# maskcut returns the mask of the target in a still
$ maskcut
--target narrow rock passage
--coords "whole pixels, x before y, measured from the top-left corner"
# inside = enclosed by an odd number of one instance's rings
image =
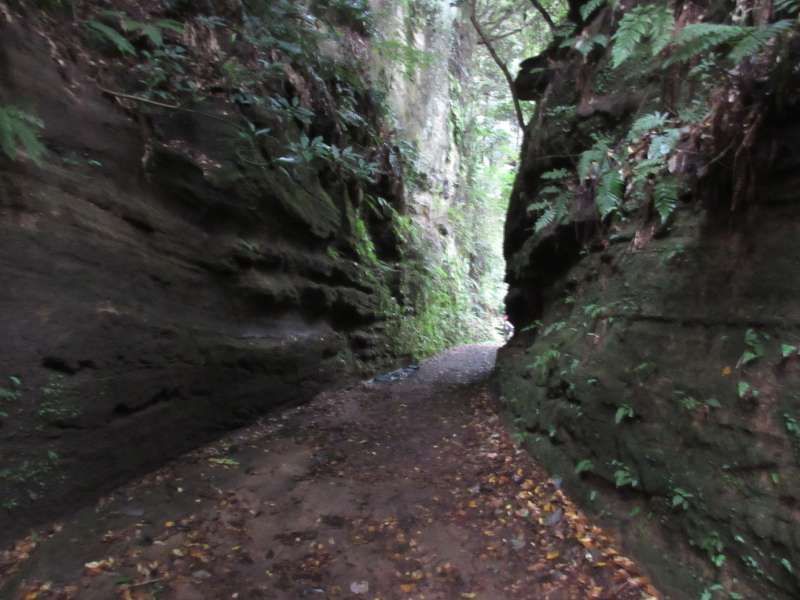
[[[485,384],[497,349],[489,344],[459,347],[423,364],[418,372],[401,381],[364,383],[319,397],[309,404],[274,415],[181,458],[38,535],[22,540],[0,560],[0,598],[244,599],[361,598],[378,599],[517,599],[641,598],[660,597],[631,561],[620,555],[604,532],[589,523],[525,452],[516,448],[502,427]]]

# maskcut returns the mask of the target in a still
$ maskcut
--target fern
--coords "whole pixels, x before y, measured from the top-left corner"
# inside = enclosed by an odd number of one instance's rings
[[[541,174],[540,178],[544,180],[553,181],[558,181],[562,180],[566,178],[570,175],[569,171],[565,169],[554,169]]]
[[[593,168],[596,164],[598,170],[602,171],[604,163],[607,161],[610,150],[610,140],[604,137],[597,137],[593,146],[581,154],[577,170],[579,181],[582,182],[592,174]]]
[[[712,23],[695,23],[685,26],[678,35],[675,42],[676,50],[666,62],[667,66],[673,64],[690,60],[700,55],[705,54],[723,44],[732,42],[744,36],[748,28],[743,26]]]
[[[775,0],[773,4],[776,15],[782,13],[788,16],[797,16],[798,12],[800,12],[800,0]]]
[[[605,5],[607,0],[591,0],[580,7],[580,11],[581,19],[585,22],[594,12],[600,8]]]
[[[735,64],[737,64],[747,57],[755,55],[765,47],[774,37],[791,29],[793,25],[793,21],[789,20],[782,20],[762,27],[754,28],[749,28],[745,34],[736,44],[733,49],[728,55],[728,59]]]
[[[554,185],[549,185],[539,190],[539,197],[546,197],[528,206],[528,212],[541,211],[534,225],[534,231],[538,233],[553,223],[559,222],[567,215],[569,205],[572,195],[570,191],[563,187],[559,187]],[[565,179],[570,175],[568,171],[561,169],[550,171],[542,175],[542,179],[561,180]]]
[[[663,156],[656,159],[646,159],[635,162],[632,173],[631,181],[631,185],[635,187],[645,184],[649,179],[656,176],[666,165]]]
[[[111,43],[116,47],[117,51],[123,54],[135,55],[136,51],[132,44],[122,35],[114,29],[96,20],[93,19],[86,22],[86,26],[95,32],[100,34],[102,38]]]
[[[656,56],[662,52],[672,41],[675,24],[673,12],[667,5],[656,8],[652,11],[650,28],[651,50],[652,56]]]
[[[612,68],[617,68],[632,56],[642,45],[646,38],[650,38],[651,50],[653,56],[657,55],[671,42],[674,25],[674,19],[671,9],[665,5],[640,5],[625,13],[613,38],[614,44],[612,51]]]
[[[0,106],[0,148],[10,159],[14,160],[18,158],[18,149],[20,145],[24,148],[26,153],[37,165],[41,165],[41,161],[46,149],[39,139],[39,132],[44,126],[43,122],[34,116],[10,106]]]
[[[677,179],[673,176],[668,176],[657,182],[654,188],[653,197],[655,207],[660,216],[662,222],[665,222],[674,211],[677,205],[679,187]]]
[[[550,202],[546,201],[541,201],[530,204],[527,208],[527,210],[530,214],[530,212],[538,211],[542,211],[546,209],[550,206]]]
[[[550,225],[561,222],[568,213],[568,209],[572,196],[571,191],[563,190],[559,195],[549,202],[543,213],[537,219],[534,226],[535,233],[538,233]]]
[[[548,205],[544,211],[538,218],[534,225],[534,230],[537,234],[548,226],[555,222],[557,214],[556,207],[552,205]]]
[[[612,63],[614,68],[617,68],[631,56],[639,45],[648,34],[650,30],[649,15],[650,11],[648,6],[637,6],[625,14],[621,20],[618,28],[613,37],[614,43],[612,51]]]
[[[121,22],[123,30],[127,32],[139,32],[148,38],[157,47],[161,48],[164,44],[162,29],[168,29],[179,33],[183,33],[183,27],[179,22],[168,19],[162,19],[152,23],[146,23],[123,17]]]
[[[678,141],[680,136],[680,129],[666,129],[663,134],[653,137],[649,146],[647,159],[658,159],[666,156],[672,152]]]
[[[621,175],[618,170],[613,169],[606,172],[601,176],[597,191],[595,198],[595,202],[601,217],[604,218],[619,208],[622,202],[622,196],[624,188],[624,183]]]
[[[643,116],[636,120],[629,131],[627,138],[630,140],[638,139],[641,135],[651,130],[657,130],[663,128],[669,116],[665,113],[655,112]]]
[[[109,17],[119,19],[119,23],[123,32],[138,32],[146,37],[158,48],[163,47],[164,43],[162,31],[167,29],[179,33],[183,33],[183,27],[179,22],[169,19],[163,19],[150,23],[142,22],[128,18],[125,14],[117,11],[105,11],[102,13]],[[135,55],[136,50],[129,40],[115,29],[95,19],[92,19],[86,22],[86,26],[100,35],[104,39],[114,45],[118,52],[122,54]]]

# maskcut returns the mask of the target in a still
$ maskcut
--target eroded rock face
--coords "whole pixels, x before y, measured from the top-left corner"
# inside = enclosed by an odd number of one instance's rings
[[[499,355],[497,379],[504,399],[528,446],[587,508],[615,523],[632,551],[649,566],[661,589],[674,598],[697,597],[716,582],[744,597],[794,598],[799,593],[800,531],[797,508],[800,502],[800,372],[798,318],[800,213],[796,204],[797,154],[784,151],[797,136],[798,105],[790,102],[778,109],[754,96],[749,107],[763,106],[761,127],[747,151],[758,174],[758,189],[747,205],[730,212],[736,172],[705,171],[692,197],[686,197],[666,227],[643,212],[610,224],[585,211],[579,195],[566,222],[531,236],[533,217],[525,211],[542,186],[541,173],[567,165],[551,157],[580,153],[591,145],[588,132],[623,127],[633,116],[623,100],[642,89],[605,90],[622,108],[617,112],[582,114],[579,107],[598,104],[591,88],[573,88],[555,78],[549,95],[579,109],[564,121],[535,124],[529,129],[506,229],[506,254],[509,261],[509,312],[519,333]]]
[[[61,47],[49,44],[21,14],[0,12],[0,105],[17,104],[42,118],[49,153],[41,167],[0,156],[0,330],[4,341],[0,346],[0,545],[26,528],[100,495],[105,490],[274,407],[310,399],[317,391],[399,362],[391,322],[405,302],[391,278],[374,276],[377,268],[399,271],[402,253],[391,211],[369,210],[364,186],[342,181],[323,170],[266,168],[256,154],[242,157],[241,132],[226,101],[209,100],[193,111],[155,109],[107,92],[87,76],[84,62],[70,60]],[[396,157],[388,143],[375,149],[373,158],[382,167],[372,190],[402,214],[407,201]],[[312,126],[318,136],[339,126],[330,119],[331,97],[309,88],[297,73],[287,69],[291,79],[278,85],[321,105]],[[250,122],[276,128],[255,106],[239,107]],[[364,96],[356,101],[365,119],[377,119],[377,108]],[[299,125],[289,118],[278,133],[297,137]],[[364,43],[351,31],[346,39],[354,47]],[[266,141],[263,156],[281,156]],[[449,113],[437,105],[445,132]]]
[[[225,170],[207,166],[231,161],[218,139],[227,132],[194,118],[167,124],[181,131],[195,154],[164,146],[145,148],[138,124],[76,72],[66,72],[67,86],[42,45],[20,27],[1,26],[2,99],[25,98],[34,104],[47,125],[48,142],[60,153],[42,167],[0,160],[0,266],[3,345],[0,351],[0,385],[15,396],[4,400],[0,435],[6,508],[0,517],[4,540],[32,517],[43,518],[48,507],[57,513],[86,494],[105,489],[268,408],[308,398],[321,388],[346,378],[354,369],[352,336],[366,334],[379,317],[376,303],[355,266],[325,256],[323,241],[341,232],[342,210],[331,201],[302,213],[300,191],[262,184],[256,190],[242,177],[224,181]],[[366,363],[377,365],[390,357],[371,340],[360,350]]]

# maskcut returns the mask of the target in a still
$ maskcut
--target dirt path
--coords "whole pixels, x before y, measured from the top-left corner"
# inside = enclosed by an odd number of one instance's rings
[[[0,598],[161,599],[451,599],[637,599],[658,596],[633,563],[617,553],[603,532],[591,525],[524,452],[515,448],[495,413],[484,382],[493,367],[495,347],[480,345],[457,348],[424,364],[417,373],[402,381],[365,383],[320,397],[307,405],[284,412],[183,457],[46,531],[21,541],[0,559]]]

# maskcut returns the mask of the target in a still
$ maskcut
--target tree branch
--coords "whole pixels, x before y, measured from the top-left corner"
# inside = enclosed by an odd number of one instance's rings
[[[523,131],[525,128],[525,121],[515,87],[514,80],[507,66],[497,53],[494,47],[484,33],[478,20],[476,14],[476,1],[474,0],[471,4],[470,21],[478,35],[507,81],[511,94],[519,126]]]
[[[556,26],[552,18],[543,6],[538,0],[530,0],[535,9],[539,12],[552,31],[556,30]]]
[[[496,34],[489,37],[489,41],[493,43],[519,33],[525,29],[528,25],[523,26],[501,34]],[[482,44],[484,42],[479,42]]]

